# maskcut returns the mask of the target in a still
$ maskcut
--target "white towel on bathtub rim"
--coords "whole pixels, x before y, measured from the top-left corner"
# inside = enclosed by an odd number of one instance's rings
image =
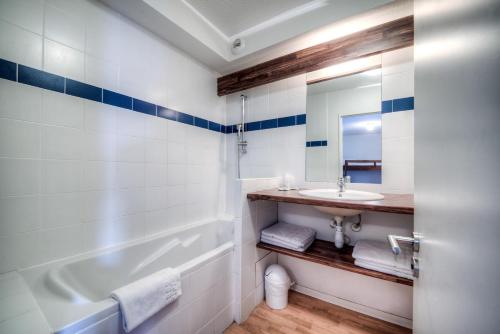
[[[390,267],[397,268],[403,271],[411,267],[411,260],[413,253],[412,247],[401,245],[401,253],[397,256],[393,253],[389,243],[387,241],[369,240],[360,240],[356,242],[352,255],[357,260],[362,260],[371,263]]]
[[[295,225],[283,222],[279,222],[261,231],[261,238],[264,237],[269,240],[269,239],[273,239],[279,242],[288,244],[296,248],[302,248],[314,238],[317,232],[313,229],[308,227]]]
[[[127,333],[131,331],[164,307],[177,299],[182,294],[181,285],[180,274],[178,270],[174,268],[166,268],[115,290],[111,292],[111,297],[118,301],[119,303],[122,316],[124,329]]]
[[[411,269],[406,271],[404,271],[397,269],[381,265],[374,264],[374,263],[356,259],[354,263],[357,266],[368,269],[393,275],[413,280],[413,275]]]
[[[312,238],[308,241],[307,241],[305,245],[300,247],[283,242],[281,242],[278,240],[270,238],[266,238],[265,236],[262,236],[261,239],[262,242],[281,247],[289,249],[296,251],[303,252],[314,242],[315,238]]]

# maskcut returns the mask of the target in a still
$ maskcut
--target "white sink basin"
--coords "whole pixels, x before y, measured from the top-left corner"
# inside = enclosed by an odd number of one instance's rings
[[[299,191],[300,194],[306,196],[327,199],[341,200],[358,201],[363,201],[380,200],[385,197],[381,194],[369,192],[352,190],[346,190],[341,193],[336,189],[314,189],[312,190],[305,190]],[[316,209],[324,213],[329,214],[333,216],[340,216],[344,217],[357,215],[363,212],[362,210],[342,208],[330,207],[315,206]]]
[[[312,190],[305,190],[299,191],[300,194],[305,196],[336,200],[362,201],[382,200],[384,197],[383,195],[376,193],[362,191],[352,190],[346,190],[343,192],[339,192],[338,189],[314,189]]]

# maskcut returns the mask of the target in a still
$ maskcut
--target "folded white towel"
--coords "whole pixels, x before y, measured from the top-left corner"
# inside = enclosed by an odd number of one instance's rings
[[[378,265],[373,263],[374,262],[367,262],[362,260],[358,260],[356,259],[354,263],[358,266],[361,267],[372,270],[405,278],[414,280],[413,279],[413,275],[411,270],[407,271],[403,271],[382,265]]]
[[[413,272],[411,268],[404,269],[375,263],[373,262],[357,259],[354,263],[360,266],[365,265],[378,268],[386,270],[393,272],[398,272],[403,274],[412,275]]]
[[[265,237],[266,236],[262,236],[261,239],[262,242],[281,247],[289,249],[296,251],[303,252],[314,242],[315,238],[311,238],[309,241],[308,240],[304,246],[298,247],[294,245],[274,239]]]
[[[361,260],[365,262],[372,263],[375,265],[382,265],[403,271],[408,270],[411,266],[412,249],[409,247],[401,245],[401,253],[398,255],[393,254],[389,242],[370,240],[359,240],[355,245],[352,256],[357,260]]]
[[[171,268],[167,268],[115,290],[111,293],[111,297],[115,299],[119,302],[122,315],[124,329],[127,333],[131,331],[164,307],[177,299],[182,294],[181,287],[180,273],[177,269]]]
[[[308,227],[295,225],[282,222],[277,223],[261,231],[261,238],[264,237],[268,240],[272,240],[289,245],[295,248],[304,248],[311,240],[315,238],[316,233],[314,229]]]

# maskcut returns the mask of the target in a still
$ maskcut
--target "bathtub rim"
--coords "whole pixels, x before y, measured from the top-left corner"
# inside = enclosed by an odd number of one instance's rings
[[[83,260],[120,250],[152,241],[197,227],[214,223],[228,223],[232,224],[233,220],[225,218],[218,219],[217,217],[213,219],[206,219],[180,226],[175,227],[141,238],[135,239],[96,249],[91,250],[61,258],[56,259],[15,270],[23,276],[22,273],[40,268],[57,264],[66,264]]]
[[[98,302],[94,302],[95,310],[90,311],[76,320],[70,320],[65,324],[54,328],[48,318],[43,309],[39,304],[34,292],[32,283],[35,279],[39,278],[53,269],[106,254],[149,242],[209,224],[220,224],[227,223],[232,228],[233,221],[229,219],[205,219],[167,230],[144,238],[129,241],[119,244],[47,262],[18,270],[17,271],[28,286],[31,294],[35,300],[38,307],[44,316],[53,333],[71,333],[80,331],[112,315],[117,312],[120,312],[118,302],[110,297],[104,299]],[[209,260],[214,261],[230,252],[234,250],[234,238],[230,237],[227,241],[216,247],[176,267],[180,270],[181,278],[194,272]]]

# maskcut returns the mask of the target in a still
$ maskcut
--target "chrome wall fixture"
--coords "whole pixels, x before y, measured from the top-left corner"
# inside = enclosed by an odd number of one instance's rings
[[[240,161],[242,155],[247,153],[247,142],[245,139],[245,117],[246,107],[247,95],[240,95],[241,103],[241,122],[237,126],[237,147],[238,153],[237,160],[238,178],[241,178]]]

